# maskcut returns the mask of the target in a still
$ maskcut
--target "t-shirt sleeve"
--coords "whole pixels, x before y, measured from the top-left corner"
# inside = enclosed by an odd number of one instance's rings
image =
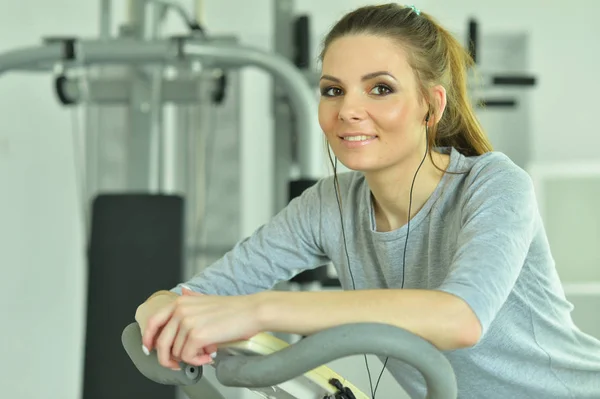
[[[502,160],[482,167],[471,180],[464,194],[462,204],[461,225],[457,239],[457,250],[452,259],[448,275],[439,289],[461,298],[471,307],[481,324],[483,337],[513,288],[524,264],[536,231],[538,211],[533,184],[528,174],[508,160]]]
[[[319,181],[293,200],[267,223],[258,228],[253,234],[239,242],[221,258],[197,274],[189,280],[183,283],[194,291],[214,295],[241,295],[250,294],[271,289],[276,283],[289,280],[301,271],[318,267],[330,262],[321,248],[320,232],[321,196],[319,189],[323,181]],[[179,284],[170,291],[181,294],[181,284]]]

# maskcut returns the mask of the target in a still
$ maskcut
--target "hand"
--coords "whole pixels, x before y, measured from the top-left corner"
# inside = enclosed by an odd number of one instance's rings
[[[143,351],[148,355],[156,343],[152,340],[144,340],[143,338],[150,320],[155,320],[155,324],[159,326],[159,334],[164,325],[175,309],[175,300],[180,295],[167,291],[161,291],[161,292],[154,294],[136,309],[135,319],[139,326],[142,334]],[[179,364],[178,359],[172,359],[169,360],[168,368],[179,369]],[[157,321],[166,318],[166,320],[161,326]]]
[[[145,331],[149,318],[160,310],[166,307],[172,311],[174,308],[174,302],[178,295],[174,293],[166,291],[162,291],[154,294],[138,307],[135,315],[135,319],[139,326],[142,333]]]
[[[172,368],[171,358],[180,359],[187,364],[199,366],[212,362],[211,354],[215,352],[218,344],[232,342],[249,338],[260,332],[261,328],[257,315],[258,302],[255,296],[217,296],[198,294],[184,288],[180,297],[175,300],[175,306],[169,317],[167,309],[161,314],[151,318],[144,336],[144,343],[152,343],[157,335],[156,347],[160,364]],[[158,332],[159,328],[164,325],[162,331]],[[167,318],[169,322],[163,324]]]

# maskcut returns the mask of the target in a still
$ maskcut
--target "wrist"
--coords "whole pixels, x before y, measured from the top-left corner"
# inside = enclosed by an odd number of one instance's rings
[[[149,297],[147,298],[146,302],[150,301],[150,300],[160,296],[168,296],[173,297],[177,297],[179,296],[175,293],[170,291],[165,290],[161,290],[154,293]]]
[[[267,291],[254,294],[254,311],[257,324],[260,331],[271,331],[274,329],[273,322],[276,318],[276,310],[275,306],[276,302],[273,297],[277,294],[274,292]]]

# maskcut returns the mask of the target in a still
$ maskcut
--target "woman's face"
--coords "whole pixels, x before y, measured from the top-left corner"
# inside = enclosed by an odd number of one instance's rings
[[[320,85],[319,122],[336,157],[349,169],[370,172],[385,169],[401,164],[404,160],[415,156],[422,158],[425,151],[425,121],[427,106],[419,98],[417,82],[404,50],[396,43],[386,38],[368,35],[353,35],[340,38],[331,43],[324,56]]]

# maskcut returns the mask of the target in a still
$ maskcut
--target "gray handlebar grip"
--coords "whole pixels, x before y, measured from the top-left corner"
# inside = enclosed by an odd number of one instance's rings
[[[440,351],[427,341],[405,330],[387,324],[371,323],[358,323],[331,328],[311,335],[298,342],[272,354],[264,356],[254,356],[238,355],[218,359],[216,367],[216,377],[222,385],[232,387],[258,388],[277,385],[295,378],[332,361],[354,355],[369,354],[393,358],[404,362],[416,368],[423,376],[426,382],[428,399],[455,399],[457,395],[457,386],[454,372],[448,360]],[[133,363],[144,376],[157,383],[184,386],[196,385],[202,377],[202,368],[182,364],[182,371],[169,370],[159,364],[155,352],[146,355],[142,352],[141,332],[138,323],[132,323],[124,329],[122,336],[122,343]]]
[[[146,356],[142,350],[141,332],[138,323],[132,323],[125,328],[122,334],[122,343],[127,353],[136,367],[145,377],[154,382],[166,385],[180,386],[188,398],[218,399],[225,399],[221,393],[205,379],[202,378],[202,374],[203,368],[181,363],[180,365],[182,369],[178,371],[171,370],[160,365],[155,350]]]
[[[407,331],[390,325],[375,323],[358,323],[331,328],[314,334],[282,350],[266,356],[235,356],[223,359],[216,365],[216,378],[225,386],[256,388],[276,385],[294,378],[331,361],[354,355],[367,354],[390,357],[404,362],[416,368],[424,377],[427,388],[427,399],[453,399],[457,397],[457,387],[454,371],[446,357],[434,346],[425,340]]]
[[[159,364],[155,350],[147,356],[142,350],[142,337],[140,328],[138,323],[132,323],[125,328],[121,338],[123,346],[132,361],[139,371],[147,378],[155,382],[166,385],[173,385],[182,386],[195,385],[202,377],[202,368],[183,364],[181,370],[177,371],[166,368]]]

